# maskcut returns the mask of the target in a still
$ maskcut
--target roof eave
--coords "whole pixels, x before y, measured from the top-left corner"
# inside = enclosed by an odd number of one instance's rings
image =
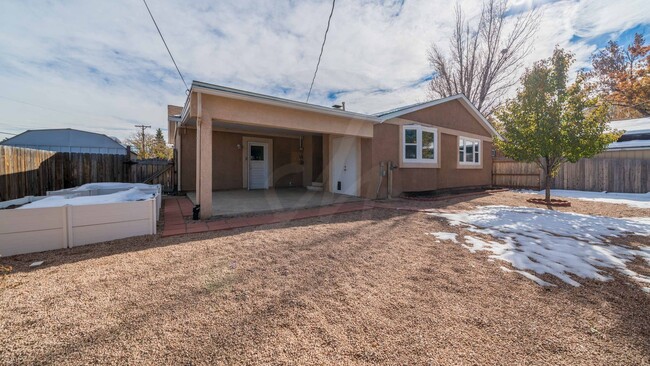
[[[650,145],[646,146],[642,146],[628,147],[622,147],[608,148],[603,151],[607,152],[616,151],[621,151],[640,150],[650,150]]]

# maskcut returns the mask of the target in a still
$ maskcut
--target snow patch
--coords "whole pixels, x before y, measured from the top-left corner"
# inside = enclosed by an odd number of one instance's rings
[[[496,240],[486,240],[477,236],[466,236],[460,244],[471,252],[484,251],[492,252],[489,258],[506,261],[519,271],[532,271],[537,274],[550,274],[573,286],[581,286],[572,276],[603,281],[611,279],[600,268],[614,269],[642,283],[646,286],[650,286],[650,276],[641,275],[627,268],[627,263],[637,257],[642,257],[650,266],[650,246],[641,246],[639,250],[612,244],[609,238],[633,235],[650,236],[650,223],[644,221],[613,218],[556,211],[538,208],[499,206],[484,206],[472,211],[457,212],[439,211],[430,211],[429,215],[446,218],[452,225],[461,225],[474,233],[490,236]],[[539,284],[547,283],[529,272],[525,276]]]
[[[551,189],[551,196],[560,197],[573,198],[581,200],[620,204],[625,204],[631,207],[640,208],[646,208],[650,209],[650,192],[646,193],[626,193],[604,192],[576,191],[578,190],[561,190]],[[519,193],[536,194],[544,195],[544,191],[520,190]]]
[[[105,195],[76,197],[68,198],[65,196],[49,196],[40,200],[22,206],[17,209],[21,209],[53,207],[61,207],[65,205],[71,205],[76,206],[83,205],[102,204],[145,200],[153,198],[156,194],[146,193],[137,188],[132,188],[128,190]]]
[[[155,188],[155,185],[151,185],[142,183],[132,183],[110,182],[101,182],[99,183],[88,183],[74,188],[73,191],[101,190],[104,189],[122,189],[127,190],[132,188],[136,188],[149,189]]]
[[[439,232],[435,232],[433,233],[428,233],[428,235],[431,235],[438,239],[438,242],[445,241],[451,241],[454,243],[458,243],[457,237],[457,233]]]

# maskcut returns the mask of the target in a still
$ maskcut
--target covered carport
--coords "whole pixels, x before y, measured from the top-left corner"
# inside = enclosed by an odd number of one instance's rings
[[[373,124],[380,122],[374,117],[361,114],[198,82],[194,82],[181,115],[170,127],[177,154],[176,159],[180,190],[194,193],[189,195],[200,207],[200,218],[206,218],[230,210],[229,205],[257,207],[256,201],[263,199],[270,203],[261,206],[272,209],[278,206],[291,209],[302,203],[305,208],[317,203],[328,204],[343,200],[339,195],[360,196],[361,168],[361,140],[373,138]],[[246,195],[231,192],[237,189],[241,191],[269,190],[265,193],[254,193]],[[243,199],[230,200],[239,195]]]

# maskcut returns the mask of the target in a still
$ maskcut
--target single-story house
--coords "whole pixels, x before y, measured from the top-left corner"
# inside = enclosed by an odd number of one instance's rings
[[[210,217],[212,212],[212,192],[221,190],[296,187],[322,188],[327,192],[366,198],[387,197],[389,184],[394,197],[404,192],[429,191],[452,188],[489,186],[491,182],[492,142],[498,133],[464,95],[458,95],[370,115],[295,101],[201,82],[194,81],[183,108],[169,106],[169,142],[174,144],[179,191],[194,192],[201,207],[201,218]]]
[[[87,131],[66,128],[64,129],[51,129],[29,130],[0,142],[0,145],[11,146],[59,152],[127,155],[128,150],[125,146],[121,144],[117,138],[112,138],[106,135]]]
[[[609,145],[605,151],[597,156],[599,157],[616,158],[650,159],[650,117],[611,121],[609,124],[612,129],[625,131],[623,135],[615,142]]]

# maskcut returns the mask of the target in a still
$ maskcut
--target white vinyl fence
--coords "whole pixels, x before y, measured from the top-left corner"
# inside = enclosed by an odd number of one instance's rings
[[[18,206],[47,198],[44,196],[29,196],[19,199],[3,202],[0,206],[0,257],[79,246],[140,235],[156,234],[156,228],[161,202],[161,185],[139,185],[138,190],[143,193],[152,195],[150,199],[135,201],[85,204],[81,205],[64,204],[57,207],[44,207],[17,209],[2,209],[14,205]],[[106,195],[130,189],[133,186],[125,185],[121,187],[92,187],[87,190],[83,187],[47,192],[47,196],[64,196],[68,198]]]
[[[0,210],[0,255],[4,257],[13,255],[80,246],[95,243],[140,235],[155,234],[158,210],[155,197],[144,201],[123,202],[104,204],[39,208],[23,209]]]

